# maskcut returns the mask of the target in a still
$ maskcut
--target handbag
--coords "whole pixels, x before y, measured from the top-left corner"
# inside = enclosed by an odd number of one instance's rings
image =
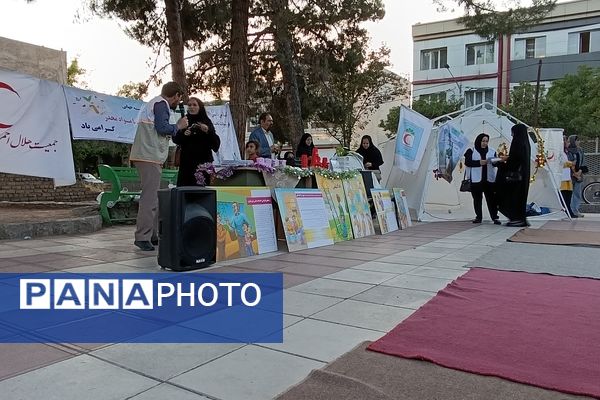
[[[181,150],[181,146],[177,144],[176,148],[173,165],[176,167],[178,167],[180,166]]]
[[[471,179],[466,179],[466,171],[465,169],[465,173],[459,189],[462,192],[470,192],[471,190]]]
[[[507,171],[505,177],[505,181],[510,183],[517,182],[521,182],[523,179],[522,174],[520,168],[518,169],[520,170],[512,171]]]

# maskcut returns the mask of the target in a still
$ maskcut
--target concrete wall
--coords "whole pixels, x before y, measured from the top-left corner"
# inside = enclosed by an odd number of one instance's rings
[[[67,69],[66,52],[61,50],[56,50],[30,44],[6,38],[0,37],[0,68],[34,76],[38,78],[57,82],[65,85],[67,76]]]

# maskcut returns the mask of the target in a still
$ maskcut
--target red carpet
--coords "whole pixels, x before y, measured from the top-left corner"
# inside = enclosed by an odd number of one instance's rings
[[[492,375],[523,383],[573,394],[579,394],[600,398],[600,280],[501,271],[475,268],[449,285],[430,301],[382,338],[369,346],[370,350],[408,358],[427,360],[446,367],[484,375]]]

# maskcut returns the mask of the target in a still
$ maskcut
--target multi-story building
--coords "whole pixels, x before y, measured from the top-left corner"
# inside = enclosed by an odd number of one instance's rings
[[[579,0],[557,4],[540,24],[531,27],[524,33],[502,36],[495,40],[489,41],[468,30],[455,19],[443,21],[412,25],[414,47],[413,54],[413,99],[436,97],[446,99],[454,98],[463,99],[465,107],[487,102],[499,105],[508,103],[510,89],[522,82],[537,82],[538,62],[542,59],[541,82],[547,88],[553,81],[566,75],[576,73],[579,66],[600,67],[600,0]]]

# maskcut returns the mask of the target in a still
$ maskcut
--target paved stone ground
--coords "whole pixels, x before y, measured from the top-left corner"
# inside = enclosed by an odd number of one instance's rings
[[[430,299],[450,282],[467,271],[468,265],[503,243],[519,229],[484,224],[477,226],[464,222],[425,223],[384,236],[375,236],[294,253],[281,252],[249,260],[236,260],[213,267],[211,271],[226,272],[279,271],[284,273],[284,343],[278,344],[245,345],[237,344],[124,344],[102,345],[62,344],[0,345],[0,399],[136,399],[269,399],[302,380],[313,369],[322,367],[363,341],[378,339]],[[85,272],[157,272],[156,254],[136,252],[132,245],[133,227],[121,226],[82,236],[59,236],[36,240],[0,241],[0,272],[80,271]]]

